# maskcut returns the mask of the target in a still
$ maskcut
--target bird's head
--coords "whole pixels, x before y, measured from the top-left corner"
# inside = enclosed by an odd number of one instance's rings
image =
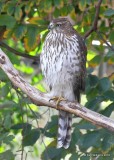
[[[57,32],[64,32],[66,30],[67,31],[72,28],[72,26],[70,22],[69,22],[67,18],[56,18],[58,19],[53,19],[50,23],[48,27],[49,30],[55,30]]]

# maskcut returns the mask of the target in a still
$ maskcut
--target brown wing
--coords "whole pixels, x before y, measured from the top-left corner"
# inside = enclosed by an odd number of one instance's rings
[[[76,82],[73,86],[74,93],[76,98],[78,101],[79,103],[80,101],[80,92],[84,91],[85,89],[85,85],[86,71],[86,61],[87,49],[84,41],[82,37],[77,33],[76,33],[78,37],[79,45],[80,54],[79,52],[80,56],[80,59],[79,57],[80,61],[80,75],[78,78],[76,75]]]

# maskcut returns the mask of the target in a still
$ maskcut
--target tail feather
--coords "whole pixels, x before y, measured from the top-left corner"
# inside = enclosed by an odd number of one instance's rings
[[[67,149],[69,147],[71,139],[71,127],[72,123],[71,125],[72,121],[72,115],[68,113],[63,111],[59,111],[59,115],[58,128],[58,137],[57,148],[65,147],[63,148]]]
[[[72,119],[72,114],[67,113],[68,118],[67,131],[66,137],[64,143],[63,147],[66,149],[69,147],[71,139],[71,133]]]

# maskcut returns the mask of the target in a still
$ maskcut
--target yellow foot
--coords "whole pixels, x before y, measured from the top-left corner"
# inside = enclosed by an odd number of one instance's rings
[[[56,109],[58,109],[58,106],[61,101],[65,101],[67,100],[63,97],[58,97],[56,96],[52,98],[48,101],[54,100],[55,102],[56,100]]]

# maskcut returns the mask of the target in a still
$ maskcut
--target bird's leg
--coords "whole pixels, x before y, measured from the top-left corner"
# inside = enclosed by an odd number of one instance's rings
[[[61,101],[65,101],[67,100],[63,97],[59,96],[59,97],[56,96],[52,98],[48,101],[54,100],[56,103],[56,109],[58,109],[58,106]]]

